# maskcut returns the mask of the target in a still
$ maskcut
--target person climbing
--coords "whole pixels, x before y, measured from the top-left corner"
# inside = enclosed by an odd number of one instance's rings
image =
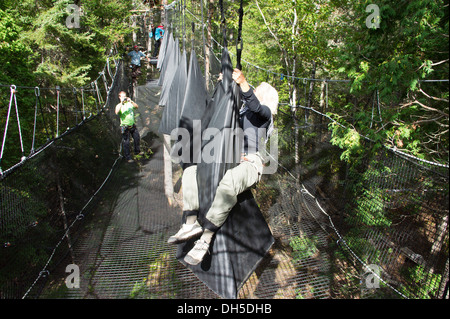
[[[159,26],[154,29],[149,33],[149,37],[152,38],[154,35],[155,41],[155,46],[154,51],[152,57],[154,58],[158,57],[159,53],[160,45],[161,45],[161,41],[163,38],[165,30],[164,31],[164,26],[165,25],[161,24]]]
[[[140,51],[138,46],[136,44],[133,48],[133,50],[128,53],[128,55],[131,59],[131,66],[133,74],[133,77],[136,78],[141,74],[141,57],[146,57],[144,53]],[[147,56],[147,60],[150,62],[150,60]]]
[[[212,204],[206,215],[206,219],[202,227],[198,220],[199,205],[197,179],[197,166],[193,165],[185,169],[182,177],[183,197],[183,212],[185,220],[178,232],[169,238],[168,243],[179,243],[195,237],[202,236],[195,243],[194,247],[185,256],[185,262],[192,265],[196,265],[200,263],[208,251],[213,236],[225,222],[231,210],[237,202],[237,196],[260,181],[263,169],[263,161],[258,151],[260,138],[267,138],[273,128],[273,115],[277,114],[278,99],[278,92],[270,84],[263,82],[254,91],[250,86],[241,70],[235,69],[231,78],[239,85],[242,98],[244,104],[240,111],[240,126],[245,132],[242,155],[240,164],[226,172],[219,184]],[[265,131],[267,136],[261,136]]]
[[[132,136],[134,141],[134,154],[141,154],[140,145],[140,135],[138,130],[135,124],[135,116],[134,109],[138,109],[138,105],[128,97],[126,96],[126,92],[122,91],[119,94],[120,103],[116,105],[115,112],[120,118],[120,124],[122,136],[122,142],[124,154],[125,159],[129,162],[132,162],[130,148],[130,136]]]

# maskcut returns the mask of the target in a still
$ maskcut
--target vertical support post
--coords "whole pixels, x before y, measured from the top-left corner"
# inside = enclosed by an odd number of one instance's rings
[[[85,89],[81,88],[81,92],[82,104],[82,119],[84,122],[85,118],[85,114],[84,99],[84,90]]]
[[[170,156],[170,148],[171,142],[170,135],[165,134],[163,135],[164,141],[164,187],[166,196],[171,207],[174,202],[174,193],[172,177],[172,162]]]
[[[60,93],[60,86],[56,86],[57,102],[57,116],[56,123],[57,127],[56,132],[56,137],[59,137],[59,109]]]

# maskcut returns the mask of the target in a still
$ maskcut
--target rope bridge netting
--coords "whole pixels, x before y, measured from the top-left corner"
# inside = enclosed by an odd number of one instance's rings
[[[167,198],[167,177],[163,172],[165,148],[163,138],[156,133],[165,107],[158,106],[161,90],[156,77],[138,88],[136,101],[139,105],[137,124],[143,140],[151,149],[149,157],[128,165],[120,161],[120,132],[114,111],[118,92],[129,87],[126,66],[114,60],[109,66],[112,76],[102,77],[83,91],[85,111],[81,109],[83,102],[78,91],[75,104],[73,90],[56,89],[40,90],[40,99],[48,98],[50,104],[67,106],[57,122],[56,109],[43,107],[45,121],[39,118],[39,102],[36,88],[17,88],[20,94],[29,94],[29,100],[36,101],[37,123],[50,139],[43,135],[31,155],[10,169],[4,170],[0,186],[0,297],[8,298],[220,298],[204,285],[194,274],[175,259],[175,247],[167,244],[168,237],[178,230],[181,220],[181,170],[178,164],[172,164],[172,194]],[[313,92],[313,104],[308,107],[297,105],[295,115],[279,112],[275,122],[277,129],[269,142],[266,155],[274,172],[263,175],[261,182],[252,191],[275,239],[275,244],[239,291],[239,298],[443,298],[448,296],[448,166],[422,160],[388,148],[366,155],[356,166],[341,159],[342,150],[331,143],[331,127],[337,124],[324,113],[339,102],[338,97],[349,92],[349,82],[328,80],[325,91],[317,89]],[[174,37],[180,39],[180,50],[195,51],[212,93],[220,69],[221,41],[204,41],[203,27],[206,20],[202,6],[175,2],[165,10],[166,26],[171,26]],[[287,82],[277,74],[243,61],[243,71],[253,84],[265,80],[280,90]],[[79,288],[69,288],[65,283],[67,265],[77,265],[81,271]],[[369,150],[373,148],[373,141],[361,137],[363,146]],[[11,87],[1,87],[2,96],[12,97]],[[74,122],[75,128],[61,134],[61,127],[72,127]],[[306,89],[313,78],[301,81]],[[16,158],[22,157],[19,140]],[[190,27],[193,22],[196,27],[193,34]],[[139,23],[146,24],[147,15]],[[11,125],[10,130],[20,129]]]

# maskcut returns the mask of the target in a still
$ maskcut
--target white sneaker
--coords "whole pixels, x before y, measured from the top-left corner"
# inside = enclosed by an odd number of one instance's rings
[[[184,258],[185,262],[191,265],[196,265],[200,263],[203,259],[206,253],[209,252],[209,244],[205,241],[201,239],[200,239],[195,242],[195,245]]]
[[[197,221],[193,224],[183,224],[179,231],[168,239],[168,243],[170,244],[182,242],[194,237],[202,234],[203,231],[201,226]]]

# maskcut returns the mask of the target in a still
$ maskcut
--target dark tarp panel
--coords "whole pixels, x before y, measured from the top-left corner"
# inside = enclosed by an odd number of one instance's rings
[[[214,84],[217,82],[217,78],[212,74],[218,75],[221,71],[221,65],[220,61],[216,56],[213,51],[214,50],[210,50],[209,53],[209,65],[211,77],[210,75],[209,79],[208,88],[208,92],[212,95],[214,95],[214,90],[218,87]]]
[[[161,47],[160,51],[160,55],[158,59],[157,68],[158,68],[160,72],[160,76],[158,82],[158,86],[162,86],[164,79],[164,70],[166,66],[166,59],[168,47],[173,45],[173,36],[171,32],[168,32],[167,36],[165,38],[165,45],[163,49]]]
[[[160,76],[164,77],[162,86],[161,90],[161,94],[159,104],[161,106],[165,106],[169,98],[170,91],[174,77],[179,65],[180,61],[179,41],[177,37],[173,42],[173,46],[169,46],[166,55],[164,63],[165,68],[161,72]]]
[[[157,67],[160,71],[161,70],[165,56],[170,36],[172,32],[171,33],[171,28],[168,28],[168,29],[165,36],[164,36],[162,41],[161,44],[158,57]]]
[[[168,40],[165,52],[164,60],[163,58],[162,63],[160,71],[160,77],[158,83],[158,85],[163,86],[166,80],[166,75],[169,74],[168,69],[174,71],[173,64],[171,57],[175,57],[173,55],[175,51],[175,47],[176,43],[173,37],[172,33],[171,32],[168,36]]]
[[[185,161],[180,164],[184,170],[189,165],[193,163],[198,163],[201,149],[201,126],[204,125],[201,121],[205,113],[209,98],[205,86],[205,81],[196,56],[194,49],[192,49],[191,52],[189,69],[185,96],[182,104],[179,124],[179,128],[187,130],[189,134],[189,140],[182,140],[178,143],[182,144],[177,148],[181,150],[177,155],[182,156],[181,151],[186,149],[189,148],[189,158],[187,161],[185,156]],[[199,139],[195,144],[193,140],[194,128],[194,121],[200,121],[200,127],[196,127]],[[189,145],[185,145],[188,141]]]
[[[185,96],[187,81],[187,60],[186,51],[183,50],[180,62],[173,78],[169,92],[166,102],[166,106],[163,112],[159,128],[159,133],[164,134],[170,135],[173,129],[177,128],[179,125],[180,116],[181,112],[182,104],[184,100]]]
[[[250,190],[248,190],[238,196],[238,202],[232,210],[227,220],[214,236],[210,246],[209,253],[199,265],[194,266],[184,263],[184,256],[193,248],[196,238],[178,246],[177,259],[191,269],[197,277],[201,280],[212,290],[223,298],[237,298],[239,290],[257,266],[274,242],[271,232]],[[198,180],[200,209],[199,218],[200,223],[204,223],[205,216],[213,200],[219,183],[228,168],[233,167],[239,163],[240,155],[235,150],[240,150],[239,138],[232,138],[227,140],[224,128],[236,129],[239,125],[239,115],[240,97],[239,88],[231,78],[232,66],[227,49],[225,48],[222,57],[222,65],[223,81],[219,84],[202,120],[202,125],[208,122],[208,128],[215,128],[220,131],[202,144],[202,153],[213,143],[220,141],[220,150],[214,152],[214,161],[208,163],[202,160],[198,165]],[[227,164],[224,160],[228,157],[234,159]]]
[[[221,65],[219,60],[216,56],[212,50],[210,50],[210,57],[209,62],[210,60],[210,65],[211,73],[214,74],[218,74],[220,71],[221,73]]]

